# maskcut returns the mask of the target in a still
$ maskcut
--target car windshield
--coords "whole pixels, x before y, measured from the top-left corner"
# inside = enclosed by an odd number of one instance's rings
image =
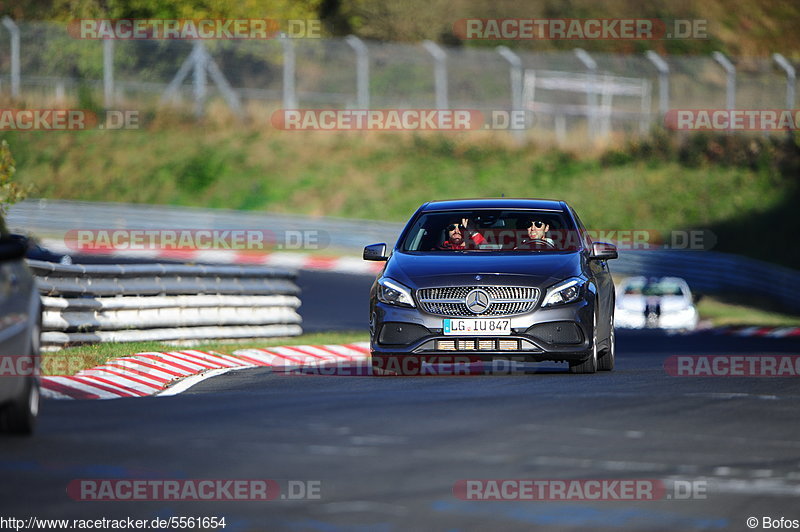
[[[659,296],[683,296],[684,292],[681,285],[673,281],[668,281],[663,281],[649,282],[639,281],[630,283],[626,286],[624,294],[629,295]]]
[[[421,214],[408,232],[401,246],[402,251],[450,252],[455,251],[475,251],[556,252],[581,250],[581,233],[576,229],[567,213],[558,211],[524,210],[482,210],[464,211],[439,211]]]

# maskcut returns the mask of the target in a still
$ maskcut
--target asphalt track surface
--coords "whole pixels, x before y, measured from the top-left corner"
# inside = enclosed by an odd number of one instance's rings
[[[98,401],[45,401],[35,438],[0,438],[0,517],[98,518],[196,516],[226,516],[226,531],[557,530],[748,530],[747,517],[800,519],[800,387],[798,378],[672,377],[663,368],[670,355],[733,354],[799,354],[797,340],[723,336],[710,333],[675,335],[646,331],[618,333],[618,366],[614,372],[572,376],[558,363],[531,365],[529,373],[499,376],[423,377],[284,375],[264,368],[236,371],[204,381],[179,396]],[[72,500],[65,490],[72,479],[275,479],[287,496],[289,481],[319,481],[319,500],[97,502]],[[453,485],[464,479],[658,479],[673,487],[675,480],[706,487],[705,498],[678,499],[670,492],[657,501],[466,501],[453,496]],[[340,316],[344,325],[357,324],[364,305],[362,288],[371,280],[320,274],[303,278],[306,302],[316,293],[321,299],[307,305],[310,319]]]

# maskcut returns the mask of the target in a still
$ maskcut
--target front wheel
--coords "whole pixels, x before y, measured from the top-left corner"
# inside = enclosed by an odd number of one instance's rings
[[[373,352],[370,357],[371,361],[372,373],[371,371],[372,376],[396,376],[398,375],[396,371],[389,370],[386,368],[388,359],[385,357],[376,356]]]
[[[598,368],[602,371],[610,371],[614,369],[615,361],[615,340],[614,319],[612,313],[608,343],[608,347],[606,351],[599,360]]]

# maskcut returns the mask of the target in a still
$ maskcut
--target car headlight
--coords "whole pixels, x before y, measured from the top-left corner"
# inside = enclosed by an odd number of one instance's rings
[[[416,306],[412,298],[410,289],[399,283],[389,278],[382,278],[378,280],[377,295],[378,300],[384,303],[401,306],[412,307]]]
[[[578,278],[572,278],[555,285],[549,288],[542,305],[543,307],[554,306],[571,303],[579,299],[583,285],[583,280]]]

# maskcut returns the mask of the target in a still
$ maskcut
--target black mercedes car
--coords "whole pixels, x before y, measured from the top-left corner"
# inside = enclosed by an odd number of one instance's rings
[[[615,245],[592,241],[575,211],[563,201],[501,198],[436,201],[423,204],[410,219],[390,252],[385,243],[366,246],[363,259],[387,262],[370,291],[370,330],[373,367],[382,367],[386,360],[412,356],[425,361],[448,355],[466,355],[477,360],[567,361],[571,373],[591,373],[614,368],[614,285],[606,261],[618,257]]]

